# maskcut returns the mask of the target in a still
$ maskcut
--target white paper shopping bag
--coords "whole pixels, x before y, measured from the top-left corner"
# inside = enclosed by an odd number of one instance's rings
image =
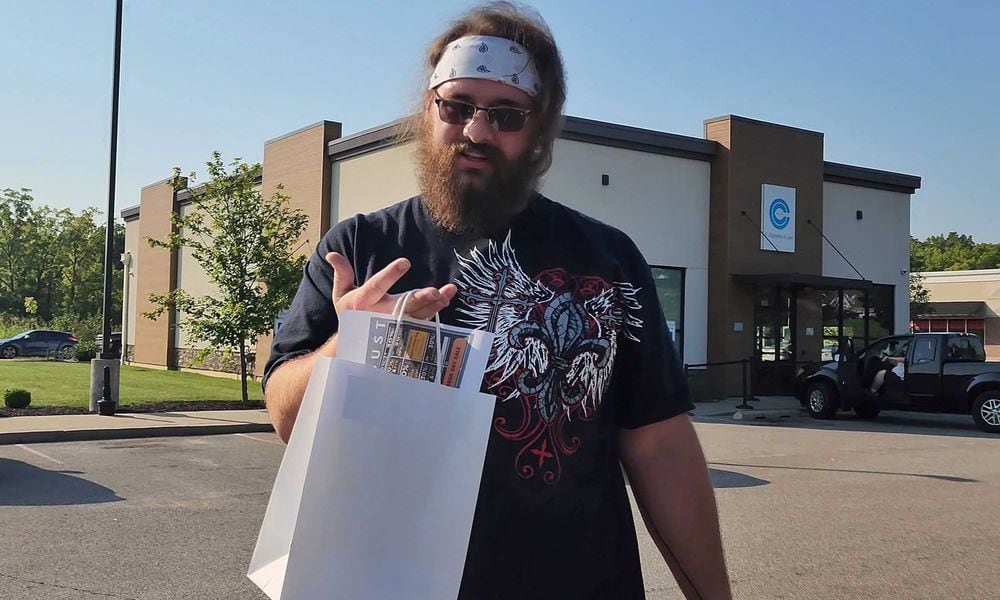
[[[444,599],[457,597],[463,569],[495,401],[493,396],[393,374],[347,360],[318,358],[272,492],[248,575],[271,599]]]

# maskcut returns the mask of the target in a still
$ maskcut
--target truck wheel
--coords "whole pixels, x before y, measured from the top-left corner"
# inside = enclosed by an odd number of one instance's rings
[[[859,418],[866,419],[874,419],[879,415],[881,408],[873,403],[865,403],[863,404],[854,405],[854,411]]]
[[[1000,390],[989,390],[978,395],[973,404],[972,411],[972,415],[975,422],[982,430],[992,433],[1000,433]]]
[[[806,394],[806,406],[807,410],[812,417],[819,419],[830,419],[834,417],[839,407],[839,400],[836,392],[833,387],[829,383],[818,381],[810,384],[807,389]]]

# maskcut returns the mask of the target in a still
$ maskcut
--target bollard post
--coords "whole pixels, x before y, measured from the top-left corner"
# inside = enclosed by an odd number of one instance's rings
[[[748,370],[747,368],[748,362],[747,358],[740,361],[742,374],[742,403],[735,408],[745,410],[754,410],[753,406],[749,405],[748,384]]]
[[[111,373],[111,366],[105,366],[103,370],[103,392],[101,400],[98,401],[98,411],[100,415],[107,416],[115,416],[116,402],[112,396]]]

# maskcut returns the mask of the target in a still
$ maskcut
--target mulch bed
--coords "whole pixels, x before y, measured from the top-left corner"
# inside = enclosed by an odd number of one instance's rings
[[[166,402],[151,403],[133,406],[127,405],[118,408],[116,412],[125,413],[156,413],[210,410],[252,409],[263,409],[266,405],[261,401],[251,401],[244,403],[237,401],[172,401]],[[86,414],[90,413],[86,408],[53,406],[47,407],[30,407],[23,409],[14,409],[0,405],[0,417]]]

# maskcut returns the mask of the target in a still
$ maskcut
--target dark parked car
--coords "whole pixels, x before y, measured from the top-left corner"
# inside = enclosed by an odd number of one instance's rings
[[[42,357],[54,355],[64,359],[72,357],[72,349],[79,340],[70,333],[47,330],[30,330],[7,339],[0,339],[0,357],[7,359],[18,357],[42,356]]]
[[[115,358],[121,358],[122,346],[122,332],[112,332],[110,339],[110,348],[113,353]],[[98,355],[102,351],[103,345],[103,334],[98,334],[95,339]]]
[[[976,424],[987,432],[1000,433],[1000,362],[986,362],[983,342],[975,335],[951,333],[927,333],[889,337],[878,340],[859,353],[855,353],[852,340],[844,340],[837,361],[814,366],[799,373],[796,386],[798,399],[813,417],[823,419],[833,418],[839,410],[853,410],[862,418],[874,418],[884,409],[947,413],[971,414]]]

